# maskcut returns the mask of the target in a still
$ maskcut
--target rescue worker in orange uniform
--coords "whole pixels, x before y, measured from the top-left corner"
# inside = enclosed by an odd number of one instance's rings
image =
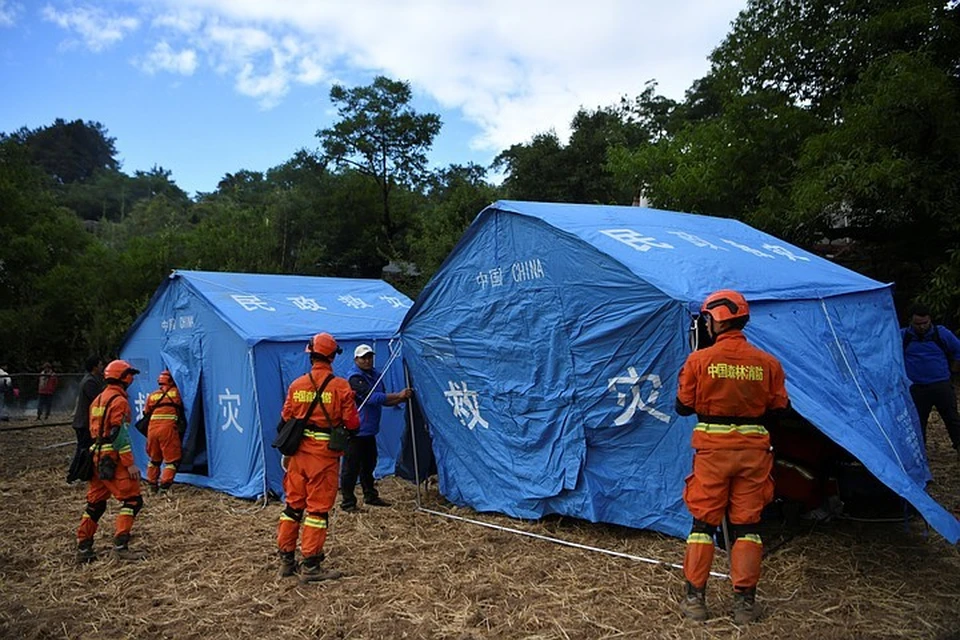
[[[113,360],[104,369],[105,388],[90,405],[89,430],[94,443],[90,448],[94,453],[94,470],[86,495],[87,504],[78,529],[78,561],[82,563],[90,562],[96,558],[93,546],[99,520],[106,510],[107,500],[111,495],[122,503],[115,522],[114,555],[121,560],[136,560],[141,558],[128,549],[130,534],[135,518],[143,504],[139,486],[140,472],[134,461],[129,438],[129,426],[132,414],[126,389],[139,371],[123,360]]]
[[[762,509],[773,499],[774,489],[772,477],[773,458],[769,433],[764,425],[789,408],[783,368],[775,357],[749,344],[742,330],[749,319],[749,306],[742,295],[733,290],[720,290],[707,297],[700,311],[714,343],[689,355],[680,372],[676,408],[680,415],[697,414],[698,420],[693,432],[691,444],[695,451],[692,474],[687,478],[683,498],[694,519],[691,533],[688,538],[684,563],[687,590],[681,609],[688,618],[700,621],[708,619],[705,589],[714,553],[713,535],[726,513],[731,527],[730,569],[734,590],[734,622],[744,624],[757,619],[756,587],[760,576],[762,553],[759,525]]]
[[[279,521],[277,535],[281,566],[280,577],[292,576],[297,570],[295,553],[302,524],[301,551],[303,560],[300,570],[300,581],[306,583],[340,577],[338,572],[321,570],[321,564],[325,557],[323,550],[326,539],[330,512],[337,496],[341,451],[333,451],[328,448],[332,427],[342,425],[355,434],[360,424],[354,393],[347,380],[333,375],[332,362],[343,351],[329,333],[318,333],[310,340],[305,350],[310,355],[311,371],[293,381],[288,390],[281,414],[284,421],[306,417],[318,390],[322,388],[319,400],[310,414],[299,448],[294,455],[281,459],[285,473],[283,485],[286,496],[286,504]]]
[[[150,415],[147,435],[146,452],[149,459],[147,470],[147,482],[159,493],[166,492],[172,484],[182,457],[181,434],[178,428],[178,423],[183,413],[183,406],[179,391],[169,371],[164,369],[158,376],[159,389],[149,395],[144,410],[144,415]]]

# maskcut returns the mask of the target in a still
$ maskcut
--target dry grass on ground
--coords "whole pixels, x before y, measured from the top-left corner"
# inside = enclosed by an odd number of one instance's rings
[[[178,484],[168,498],[147,497],[130,546],[146,553],[144,562],[120,565],[106,555],[117,505],[111,503],[97,538],[102,560],[84,567],[74,565],[75,531],[84,503],[84,488],[66,486],[62,479],[73,447],[56,445],[73,440],[68,426],[0,433],[0,492],[5,510],[0,548],[0,638],[204,638],[529,638],[552,639],[607,638],[956,638],[960,627],[960,551],[915,520],[908,525],[829,522],[785,542],[766,560],[760,593],[767,614],[750,628],[736,628],[729,615],[732,599],[727,581],[712,580],[708,600],[713,616],[705,625],[683,621],[676,606],[683,580],[678,570],[553,544],[416,511],[414,486],[393,478],[382,481],[381,492],[395,507],[356,514],[332,513],[328,565],[345,573],[341,580],[307,586],[275,577],[274,529],[281,506],[275,502],[263,507],[214,492]],[[672,563],[682,563],[683,542],[648,532],[561,519],[521,523],[501,516],[452,509],[431,488],[424,493],[424,506],[497,524]],[[960,465],[937,423],[931,425],[932,493],[952,512],[960,515]],[[719,553],[714,570],[725,571],[725,558]]]

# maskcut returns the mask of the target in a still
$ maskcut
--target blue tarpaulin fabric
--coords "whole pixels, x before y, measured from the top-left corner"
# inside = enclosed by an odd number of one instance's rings
[[[715,289],[735,288],[752,303],[748,339],[781,359],[793,405],[800,414],[863,463],[885,485],[912,503],[935,529],[954,544],[960,537],[960,522],[923,491],[930,475],[904,371],[900,337],[890,288],[737,221],[644,208],[499,201],[481,212],[405,317],[401,330],[404,352],[433,443],[441,492],[454,503],[532,519],[553,513],[659,531],[684,538],[692,522],[681,498],[684,479],[691,467],[690,435],[695,419],[678,417],[673,410],[679,370],[690,350],[687,329],[702,300]]]
[[[334,361],[334,372],[343,376],[353,363],[353,349],[362,342],[374,347],[377,365],[383,367],[399,344],[395,338],[400,322],[413,302],[384,281],[299,276],[176,271],[158,288],[147,308],[127,333],[119,354],[141,371],[129,389],[135,414],[141,414],[147,394],[156,388],[157,375],[169,368],[183,396],[189,425],[184,437],[184,461],[176,481],[208,487],[240,497],[254,498],[268,491],[282,494],[282,473],[278,451],[271,448],[286,390],[293,379],[310,369],[304,348],[310,336],[323,330],[334,335],[345,352]],[[393,473],[405,424],[403,406],[384,409],[379,440],[378,478]],[[393,365],[383,380],[389,391],[404,388],[402,367]],[[133,433],[136,463],[145,469],[144,437]]]

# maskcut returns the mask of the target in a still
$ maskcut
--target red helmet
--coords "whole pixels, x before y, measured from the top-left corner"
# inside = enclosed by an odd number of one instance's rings
[[[157,379],[157,383],[162,386],[166,386],[174,384],[172,376],[169,370],[163,370],[159,375]]]
[[[119,382],[128,385],[132,382],[134,376],[141,372],[134,368],[127,362],[123,360],[113,360],[104,368],[104,377],[106,381]]]
[[[328,359],[332,360],[335,355],[343,352],[331,334],[325,332],[316,334],[308,343],[306,347],[305,352],[322,356]]]
[[[709,295],[705,300],[701,308],[701,312],[710,314],[714,321],[720,322],[749,317],[749,306],[745,298],[738,292],[731,290],[719,290]]]

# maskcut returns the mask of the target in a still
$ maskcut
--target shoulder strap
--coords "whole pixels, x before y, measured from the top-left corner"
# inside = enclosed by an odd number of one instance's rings
[[[321,409],[323,412],[328,424],[328,426],[332,428],[334,425],[324,404],[321,398],[320,405]],[[328,383],[332,380],[334,376],[330,374],[324,383],[322,388],[317,394],[315,400],[320,399],[322,395],[322,389],[326,387]]]
[[[167,396],[169,389],[163,392],[160,398],[157,402],[151,409],[149,412],[145,411],[144,412],[143,416],[147,418],[151,418],[154,411],[160,406],[163,401]]]
[[[307,420],[310,416],[318,403],[318,401],[326,417],[326,411],[321,399],[323,391],[329,383],[334,377],[332,373],[327,375],[326,379],[325,379],[318,389],[314,382],[315,394],[314,398],[303,419]],[[312,373],[308,374],[312,383],[313,381]],[[329,421],[329,417],[327,417],[328,423]]]
[[[104,424],[107,419],[109,407],[118,396],[115,394],[109,399],[104,407],[104,411],[102,416],[97,435],[96,442],[98,449],[102,448],[104,433]]]
[[[950,355],[948,351],[945,343],[939,332],[939,328],[936,324],[933,327],[933,340],[937,345],[944,353],[950,360]]]

